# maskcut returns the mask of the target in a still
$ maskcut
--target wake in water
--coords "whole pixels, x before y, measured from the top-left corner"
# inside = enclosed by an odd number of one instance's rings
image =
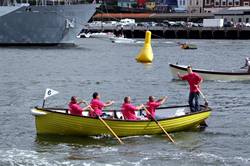
[[[123,137],[121,138],[125,140],[126,139],[139,138],[151,138],[153,136],[151,135],[145,135],[141,136],[129,136]]]

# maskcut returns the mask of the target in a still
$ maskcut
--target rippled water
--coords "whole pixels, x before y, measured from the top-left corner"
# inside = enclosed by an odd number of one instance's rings
[[[116,140],[110,137],[88,137],[90,138],[55,136],[36,136],[34,119],[29,112],[33,106],[41,105],[44,91],[48,87],[56,90],[61,93],[48,99],[46,105],[66,107],[70,96],[76,95],[90,101],[92,92],[96,91],[100,92],[103,100],[111,99],[117,101],[113,108],[119,108],[124,96],[128,95],[132,96],[134,103],[139,104],[145,101],[148,95],[162,96],[169,95],[169,102],[165,105],[187,104],[188,86],[185,82],[173,81],[167,63],[191,64],[197,68],[227,70],[238,70],[244,63],[244,58],[249,55],[250,41],[226,40],[192,40],[187,42],[197,44],[198,50],[182,50],[175,44],[181,40],[154,40],[152,44],[155,56],[154,63],[150,65],[137,64],[134,59],[142,44],[114,44],[107,40],[93,39],[80,39],[77,47],[70,48],[54,47],[43,48],[35,47],[30,48],[20,47],[14,47],[0,48],[0,119],[0,165],[134,165],[246,165],[250,165],[250,115],[249,111],[250,99],[250,82],[230,82],[212,81],[203,83],[203,91],[208,98],[209,104],[214,110],[208,121],[209,128],[202,132],[179,132],[172,135],[177,144],[173,145],[162,135],[152,136],[128,137],[124,138],[125,145],[119,145]]]

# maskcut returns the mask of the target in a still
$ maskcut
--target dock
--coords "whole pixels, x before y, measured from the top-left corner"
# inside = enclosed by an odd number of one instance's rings
[[[231,27],[214,28],[206,27],[145,27],[131,26],[125,27],[127,26],[121,27],[103,27],[99,26],[101,27],[87,27],[83,29],[83,31],[92,32],[92,33],[97,32],[112,32],[116,35],[123,34],[125,37],[130,38],[144,38],[145,36],[145,32],[149,29],[152,33],[152,38],[158,39],[162,38],[169,39],[250,39],[250,27],[243,27],[239,28]]]

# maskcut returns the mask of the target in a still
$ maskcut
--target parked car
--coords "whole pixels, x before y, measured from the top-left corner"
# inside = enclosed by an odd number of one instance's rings
[[[225,21],[223,27],[233,27],[233,24],[229,21],[226,22]]]
[[[140,22],[136,24],[137,26],[142,27],[149,27],[151,25],[147,22]]]
[[[250,23],[246,23],[245,25],[246,27],[250,27]]]
[[[144,25],[143,23],[137,23],[136,26],[141,27],[145,26]]]
[[[169,27],[170,25],[168,22],[166,23],[156,23],[155,27],[156,26],[159,27]]]
[[[147,22],[149,26],[154,26],[152,27],[156,26],[157,23],[155,22]]]

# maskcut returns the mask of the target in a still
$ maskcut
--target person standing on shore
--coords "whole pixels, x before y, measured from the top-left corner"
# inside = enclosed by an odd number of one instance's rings
[[[190,88],[189,99],[188,103],[189,101],[190,110],[191,112],[195,112],[200,111],[200,107],[198,99],[199,98],[200,90],[200,85],[203,81],[203,79],[199,74],[192,71],[192,67],[190,66],[188,66],[187,69],[188,74],[182,75],[181,76],[179,72],[178,75],[178,76],[181,80],[185,80],[188,81]],[[193,104],[193,99],[196,102],[194,103]]]

